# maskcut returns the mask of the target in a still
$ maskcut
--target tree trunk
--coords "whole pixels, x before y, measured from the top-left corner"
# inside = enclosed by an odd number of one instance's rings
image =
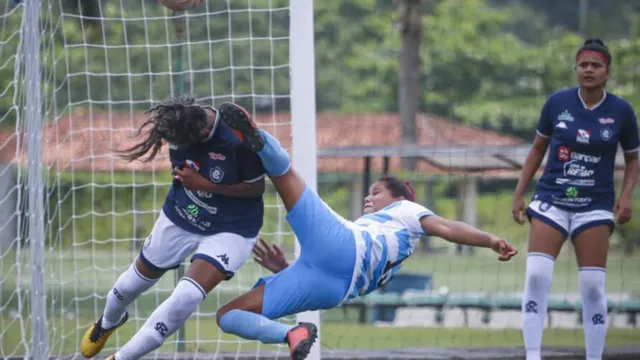
[[[416,141],[416,117],[420,96],[420,75],[421,71],[420,62],[420,45],[422,37],[422,17],[421,0],[399,0],[398,16],[399,14],[398,26],[401,36],[401,50],[399,62],[399,80],[398,99],[399,111],[401,122],[401,138],[402,144],[414,144]],[[402,163],[402,168],[408,170],[416,170],[416,158],[403,158]]]

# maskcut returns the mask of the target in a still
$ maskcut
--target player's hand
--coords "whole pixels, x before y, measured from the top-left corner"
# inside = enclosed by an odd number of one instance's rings
[[[196,170],[188,166],[182,168],[176,167],[174,169],[174,177],[181,182],[186,189],[194,191],[200,190],[204,191],[208,191],[213,184]]]
[[[619,224],[625,224],[631,219],[632,215],[631,200],[629,196],[622,195],[618,199],[615,204],[614,209],[614,213],[616,217]]]
[[[278,245],[274,244],[270,246],[264,239],[260,238],[258,243],[253,246],[254,259],[257,263],[274,273],[278,273],[284,269],[289,265],[287,262],[282,250]]]
[[[526,209],[525,203],[524,196],[520,195],[514,195],[513,199],[512,208],[512,215],[515,222],[521,225],[525,224],[525,207]]]
[[[491,239],[490,248],[500,255],[499,256],[498,261],[507,261],[509,260],[518,253],[514,246],[504,239],[494,236]]]

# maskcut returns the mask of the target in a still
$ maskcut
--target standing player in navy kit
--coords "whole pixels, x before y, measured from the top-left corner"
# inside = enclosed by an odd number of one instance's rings
[[[524,342],[528,360],[539,360],[544,321],[547,309],[547,300],[553,274],[554,262],[566,238],[571,238],[575,248],[579,271],[579,285],[582,301],[583,321],[587,360],[601,359],[606,335],[607,305],[605,290],[606,263],[610,234],[614,226],[614,215],[622,225],[631,219],[631,198],[638,174],[638,152],[639,142],[637,121],[634,111],[628,102],[604,90],[608,78],[612,57],[601,40],[586,40],[576,55],[576,73],[580,87],[554,92],[543,106],[534,143],[524,165],[513,199],[513,217],[522,225],[525,210],[524,193],[549,147],[548,160],[532,201],[526,211],[531,223],[526,270],[525,288],[522,302]],[[625,161],[624,178],[620,195],[615,201],[614,182],[614,165],[618,144],[623,148]]]
[[[140,158],[150,151],[147,162],[156,156],[164,141],[169,142],[169,154],[173,170],[174,179],[160,214],[136,261],[120,276],[107,296],[104,313],[87,331],[81,342],[81,351],[84,357],[92,357],[101,351],[112,332],[128,320],[126,309],[139,295],[151,287],[168,270],[176,268],[193,252],[190,268],[171,294],[152,314],[131,340],[120,349],[114,358],[125,360],[137,359],[161,346],[166,338],[179,329],[212,289],[223,280],[229,280],[249,257],[263,222],[264,169],[257,155],[240,142],[229,127],[221,121],[219,112],[211,107],[199,106],[192,98],[180,98],[150,109],[151,117],[139,130],[149,127],[146,139],[124,152],[124,159],[131,161]]]

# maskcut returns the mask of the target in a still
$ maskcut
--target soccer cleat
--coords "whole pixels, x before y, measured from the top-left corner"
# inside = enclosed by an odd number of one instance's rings
[[[299,325],[288,331],[285,340],[290,348],[290,352],[291,360],[304,360],[308,355],[317,337],[317,327],[311,323],[300,322]]]
[[[103,329],[101,326],[102,320],[102,316],[88,329],[82,339],[80,349],[82,355],[86,358],[92,358],[102,350],[111,334],[118,328],[128,321],[128,313],[125,312],[124,316],[117,325],[109,329]]]
[[[230,103],[224,103],[219,107],[220,117],[232,130],[237,137],[250,149],[255,152],[261,151],[265,145],[265,141],[260,131],[245,109],[238,105]]]
[[[115,355],[112,355],[108,357],[104,360],[116,360],[116,359]]]

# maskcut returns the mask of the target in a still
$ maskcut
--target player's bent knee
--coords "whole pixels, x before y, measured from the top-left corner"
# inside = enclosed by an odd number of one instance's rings
[[[135,262],[134,266],[137,273],[141,276],[148,279],[153,280],[157,279],[163,276],[166,270],[151,267],[146,265],[142,257],[142,253],[140,253]]]
[[[233,313],[241,310],[235,309],[225,309],[223,310],[222,308],[217,312],[216,317],[217,323],[219,327],[223,332],[228,333],[229,333],[229,322],[232,317],[233,317]],[[224,311],[219,311],[222,310]]]
[[[183,277],[176,287],[168,300],[171,302],[170,308],[172,318],[179,319],[186,319],[193,313],[204,299],[206,294],[196,282],[189,278]]]

